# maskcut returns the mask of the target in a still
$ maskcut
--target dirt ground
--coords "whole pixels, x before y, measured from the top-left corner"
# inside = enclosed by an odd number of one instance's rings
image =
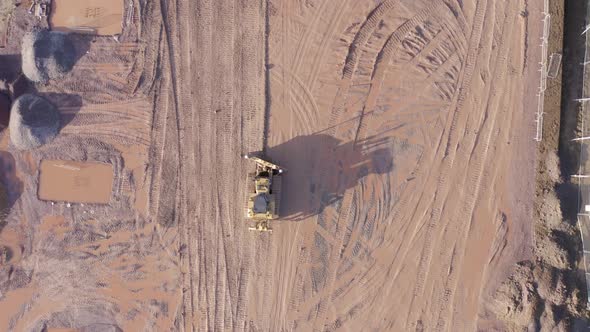
[[[285,177],[283,201],[294,205],[272,235],[279,242],[266,255],[260,274],[273,276],[271,283],[256,282],[260,294],[266,287],[277,291],[258,298],[254,324],[259,329],[440,330],[461,331],[487,327],[481,304],[506,275],[514,262],[530,256],[534,155],[533,128],[539,49],[535,46],[540,35],[540,10],[534,2],[343,1],[338,7],[321,1],[270,1],[269,6],[269,64],[270,112],[267,155],[291,170]]]
[[[231,0],[127,1],[123,31],[118,42],[109,37],[74,36],[79,58],[72,72],[59,82],[22,88],[40,93],[58,106],[64,123],[59,137],[51,144],[30,152],[15,151],[4,134],[0,162],[11,170],[0,180],[8,185],[11,210],[0,235],[10,250],[10,258],[0,270],[0,330],[34,330],[112,326],[126,331],[291,330],[349,330],[430,331],[503,330],[505,324],[489,312],[488,302],[519,261],[531,258],[535,155],[534,129],[542,10],[535,1],[373,0],[304,0],[235,1]],[[113,164],[114,177],[111,201],[108,205],[41,202],[37,196],[40,160],[66,160]],[[249,233],[243,210],[246,194],[246,175],[253,167],[240,155],[259,152],[286,168],[281,201],[283,218],[272,224],[273,233]],[[1,73],[18,78],[19,42],[23,31],[47,22],[34,22],[20,5],[8,47],[2,51]]]

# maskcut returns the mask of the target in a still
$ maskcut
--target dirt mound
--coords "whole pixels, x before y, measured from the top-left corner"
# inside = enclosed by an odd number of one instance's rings
[[[49,80],[59,78],[71,70],[75,62],[75,50],[73,44],[66,34],[60,32],[56,32],[44,30],[36,30],[25,34],[22,43],[22,68],[23,72],[31,81],[39,83],[45,83]]]
[[[493,306],[495,313],[509,324],[511,330],[521,330],[526,328],[533,331],[537,330],[541,327],[563,331],[571,330],[576,319],[584,316],[585,307],[584,284],[572,270],[559,269],[542,263],[522,262],[511,277],[498,289]]]
[[[564,331],[575,330],[577,320],[586,318],[586,301],[584,277],[578,271],[577,266],[582,248],[576,240],[579,236],[576,227],[565,218],[561,203],[553,188],[560,188],[564,185],[559,168],[559,157],[553,152],[547,152],[542,165],[543,187],[538,189],[539,205],[535,244],[535,261],[526,261],[519,263],[514,272],[495,293],[492,309],[496,315],[508,324],[509,330],[518,331],[527,329],[533,331],[541,329]]]
[[[54,139],[58,132],[60,124],[60,117],[58,112],[52,104],[44,98],[30,94],[25,94],[18,98],[12,106],[9,126],[11,140],[15,147],[22,150],[35,148],[45,144]]]

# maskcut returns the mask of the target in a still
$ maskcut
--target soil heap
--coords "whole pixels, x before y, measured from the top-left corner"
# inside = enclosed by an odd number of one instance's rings
[[[32,81],[38,83],[45,83],[51,79],[58,79],[71,70],[75,61],[75,50],[72,42],[65,33],[43,30],[35,30],[25,34],[22,43],[22,70],[26,77]]]
[[[56,108],[48,101],[44,98],[31,94],[24,94],[17,99],[12,106],[9,124],[11,140],[15,147],[22,150],[31,149],[41,146],[53,140],[57,134],[60,126],[60,116]]]

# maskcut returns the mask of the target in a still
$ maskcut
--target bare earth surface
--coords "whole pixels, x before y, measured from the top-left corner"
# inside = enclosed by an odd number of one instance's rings
[[[270,1],[268,10],[270,17],[270,123],[268,135],[268,155],[289,170],[283,183],[286,220],[275,227],[271,248],[265,255],[259,273],[266,277],[250,288],[258,299],[254,325],[263,330],[302,329],[466,331],[476,329],[478,313],[486,325],[485,298],[504,277],[510,263],[529,256],[534,150],[532,124],[535,102],[537,50],[536,41],[539,35],[538,9],[521,1],[466,1],[461,5],[453,1],[343,1],[336,7],[328,1]],[[274,290],[263,297],[265,288]],[[528,18],[520,12],[528,10]]]
[[[127,331],[290,330],[374,330],[463,331],[501,327],[484,305],[515,262],[530,256],[534,156],[533,125],[536,97],[540,9],[531,1],[356,0],[324,1],[132,0],[135,10],[119,39],[76,36],[77,64],[64,80],[35,88],[59,107],[64,125],[57,140],[33,152],[14,151],[4,135],[0,161],[14,167],[2,180],[10,185],[13,208],[0,236],[14,254],[0,269],[0,330],[42,330],[46,328],[79,328],[109,324]],[[39,165],[44,159],[113,164],[113,192],[109,205],[52,203],[38,200]],[[287,169],[283,183],[281,220],[272,224],[273,234],[251,233],[244,218],[247,172],[253,168],[240,154],[260,152]],[[15,33],[12,47],[2,51],[4,59],[18,61],[19,33]],[[25,15],[21,5],[15,14]],[[130,1],[125,2],[127,18]]]

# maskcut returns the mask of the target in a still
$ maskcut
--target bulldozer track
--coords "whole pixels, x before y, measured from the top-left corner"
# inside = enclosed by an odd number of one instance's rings
[[[316,48],[317,56],[316,54],[315,60],[311,67],[311,70],[309,76],[306,80],[308,83],[310,90],[314,90],[320,68],[320,64],[324,62],[326,58],[326,53],[328,49],[329,42],[331,41],[337,30],[340,26],[340,22],[342,21],[344,14],[348,10],[350,5],[348,1],[338,6],[338,11],[335,16],[331,17],[331,21],[329,21],[327,30],[322,36],[319,47]],[[356,7],[359,7],[360,2],[356,2],[352,4]]]
[[[248,252],[239,258],[234,254],[241,251],[241,238],[246,225],[235,221],[243,218],[241,207],[233,203],[245,187],[245,183],[227,178],[206,177],[206,182],[197,184],[207,186],[212,190],[211,198],[200,194],[193,179],[195,175],[204,176],[210,171],[207,165],[216,164],[225,169],[229,169],[239,162],[242,146],[235,146],[236,135],[251,137],[247,145],[253,146],[260,145],[249,131],[261,128],[260,124],[248,125],[262,118],[257,115],[261,108],[263,95],[258,92],[261,85],[254,85],[247,90],[234,78],[262,72],[263,54],[258,51],[250,52],[250,42],[263,39],[263,32],[259,30],[248,31],[242,44],[234,44],[236,40],[234,26],[245,24],[246,29],[260,29],[264,27],[263,19],[250,17],[263,15],[261,3],[240,4],[225,0],[219,1],[200,0],[192,3],[162,3],[165,30],[170,58],[170,75],[172,79],[173,103],[176,115],[182,168],[181,173],[179,220],[183,237],[181,241],[188,249],[182,263],[188,272],[185,276],[183,328],[189,330],[232,329],[245,324],[245,294],[248,283]],[[193,103],[192,93],[200,95],[198,104]],[[198,12],[197,18],[192,18],[188,12]],[[211,144],[203,144],[200,139],[207,139]],[[241,55],[246,48],[250,54]],[[225,237],[232,237],[234,241],[227,241]],[[255,21],[258,27],[249,27]],[[235,105],[244,105],[244,111]],[[212,80],[200,78],[208,76]]]
[[[481,133],[478,137],[483,137],[482,144],[477,144],[472,151],[464,151],[464,156],[468,157],[472,164],[469,168],[470,174],[467,175],[469,180],[468,189],[470,194],[463,200],[464,204],[457,212],[458,217],[451,220],[459,220],[463,223],[453,223],[456,234],[463,234],[459,239],[463,247],[467,237],[468,221],[470,221],[475,207],[475,203],[480,191],[482,183],[482,177],[488,156],[490,144],[494,144],[491,139],[494,134],[495,123],[498,113],[498,109],[491,109],[489,115],[481,126]],[[505,67],[508,54],[508,45],[506,41],[509,40],[512,32],[512,26],[515,19],[514,13],[515,9],[514,3],[505,7],[506,14],[501,29],[497,59],[493,70],[495,78],[492,82],[488,96],[489,99],[488,104],[492,105],[497,104],[494,100],[498,94],[498,84],[503,81],[506,72]],[[446,328],[446,323],[445,315],[448,315],[447,310],[449,303],[457,288],[457,269],[453,269],[445,282],[445,291],[439,305],[440,309],[437,320],[436,330],[441,331]],[[456,258],[450,257],[444,257],[444,261],[457,261],[460,263],[464,254],[464,250],[457,251]]]
[[[100,72],[107,72],[120,73],[125,71],[129,71],[132,67],[132,63],[116,62],[107,62],[103,63],[79,63],[75,65],[75,68],[79,70],[94,70]]]
[[[391,135],[397,121],[411,130],[416,145],[416,131],[424,136],[423,145],[415,150],[416,165],[406,177],[378,185],[371,181],[389,181],[379,177],[366,178],[347,190],[340,201],[321,207],[319,216],[301,221],[315,226],[292,226],[288,230],[302,235],[280,237],[289,241],[289,246],[302,242],[301,250],[282,249],[276,260],[297,259],[279,264],[274,275],[294,290],[280,289],[277,302],[286,301],[295,312],[281,308],[272,312],[281,321],[271,327],[278,329],[298,328],[316,330],[347,328],[354,329],[364,315],[387,316],[387,308],[374,309],[373,305],[388,296],[401,295],[409,304],[407,310],[386,325],[374,324],[386,330],[401,330],[412,327],[436,330],[456,330],[470,327],[459,310],[467,300],[457,292],[464,274],[465,257],[473,258],[466,243],[479,193],[490,186],[485,177],[497,169],[489,169],[497,135],[506,135],[499,110],[504,101],[510,57],[518,56],[511,46],[519,32],[516,24],[518,3],[499,4],[481,0],[467,10],[470,22],[455,2],[432,2],[415,6],[420,11],[412,12],[406,3],[399,9],[412,13],[408,20],[389,31],[387,23],[377,22],[384,27],[386,41],[368,28],[366,41],[346,57],[341,81],[318,80],[336,91],[330,108],[323,100],[318,103],[319,111],[328,109],[328,120],[321,125],[332,129],[322,132],[329,136],[347,139],[351,125],[338,125],[340,120],[359,117],[356,137],[359,142],[377,130],[380,135]],[[410,87],[420,96],[393,111],[381,106],[393,103],[383,95],[397,92],[382,82],[389,82],[388,72],[394,75],[415,69],[422,70],[416,84]],[[294,97],[289,108],[297,122],[312,121],[300,97]],[[412,43],[425,46],[402,63],[398,57],[406,37],[416,38]],[[287,136],[313,130],[314,125],[300,124]],[[456,205],[450,199],[454,185],[464,188]],[[430,40],[428,22],[440,23],[441,30]],[[318,96],[317,88],[306,85],[311,96]],[[286,59],[278,67],[292,60],[291,56],[276,53]],[[476,71],[480,69],[482,82],[475,82]],[[395,138],[403,141],[405,132],[397,132]],[[418,25],[424,35],[411,34]],[[361,286],[347,286],[352,278]],[[362,290],[364,296],[353,297],[356,290]],[[388,279],[386,286],[380,287],[379,280]],[[371,71],[365,68],[375,58]],[[469,96],[479,91],[479,100]],[[422,93],[434,96],[420,100]],[[414,76],[400,76],[399,80],[410,79]],[[363,36],[349,39],[353,44]],[[309,60],[308,65],[313,68],[317,63]],[[350,70],[357,65],[361,70]],[[488,56],[493,62],[485,63]],[[319,177],[328,175],[324,170]],[[319,253],[327,249],[328,255]]]
[[[339,220],[348,220],[351,208],[350,206],[352,198],[351,193],[344,196],[344,202],[339,210]],[[327,266],[336,266],[339,259],[338,255],[333,253],[343,247],[344,243],[344,232],[338,232],[336,237],[340,238],[339,243],[335,243],[335,247],[330,255],[330,262]],[[320,305],[317,313],[318,319],[314,320],[314,325],[317,329],[318,324],[324,325],[326,321],[326,305]],[[333,287],[336,278],[335,269],[328,278],[328,288],[327,294],[330,294],[334,288]],[[427,11],[425,10],[423,15],[416,15],[422,20],[426,15]],[[402,28],[403,29],[397,29],[405,34],[407,30]],[[330,123],[336,123],[338,118],[330,121]],[[348,80],[352,79],[352,73],[351,71]],[[358,61],[353,58],[353,62]],[[337,226],[340,221],[336,221]],[[345,71],[346,76],[347,71]]]
[[[463,107],[462,104],[466,96],[475,64],[476,64],[477,46],[481,37],[481,32],[485,15],[487,0],[480,0],[477,4],[477,10],[471,38],[472,40],[470,51],[466,60],[466,67],[464,70],[464,77],[457,103],[454,109],[459,110]],[[436,204],[427,227],[424,251],[419,266],[419,272],[415,290],[413,296],[421,296],[423,289],[429,263],[431,257],[432,243],[430,239],[432,235],[432,231],[439,219],[440,219],[441,209],[438,204]],[[446,174],[450,171],[450,167],[454,160],[455,153],[448,147],[457,143],[450,143],[455,141],[453,133],[457,133],[457,125],[458,117],[454,115],[450,130],[449,137],[449,142],[447,145],[447,151],[451,150],[447,158],[447,162],[442,165],[442,169],[440,173],[438,188],[445,189],[445,179],[449,176]]]

